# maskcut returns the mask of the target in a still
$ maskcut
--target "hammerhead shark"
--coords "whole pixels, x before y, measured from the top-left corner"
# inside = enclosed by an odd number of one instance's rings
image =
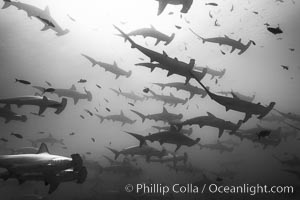
[[[173,123],[178,129],[179,130],[181,129],[183,125],[192,125],[194,124],[199,125],[200,128],[207,126],[214,127],[219,129],[219,133],[218,137],[220,138],[223,134],[224,130],[229,130],[232,132],[229,134],[235,133],[240,127],[243,122],[242,120],[239,120],[237,124],[231,123],[233,122],[228,121],[218,118],[209,112],[207,112],[207,116],[201,116],[189,119],[182,122],[177,122]]]
[[[189,99],[193,98],[196,94],[201,96],[201,98],[203,98],[207,96],[207,92],[201,88],[196,87],[192,85],[189,83],[185,84],[181,82],[173,82],[171,83],[164,83],[166,84],[160,83],[153,83],[153,84],[158,86],[161,87],[162,90],[167,87],[174,88],[178,91],[178,90],[182,90],[186,91],[190,93],[190,95]],[[207,87],[208,89],[210,88],[208,87]]]
[[[126,124],[132,124],[136,122],[138,120],[132,120],[126,116],[124,114],[122,110],[119,115],[114,115],[102,116],[98,114],[94,114],[100,119],[100,123],[101,123],[105,120],[112,120],[113,122],[117,121],[122,123],[122,126]]]
[[[220,45],[227,45],[232,47],[231,52],[229,53],[231,53],[236,49],[240,50],[239,55],[243,54],[250,46],[251,44],[255,45],[255,42],[251,40],[245,45],[242,42],[241,44],[241,39],[240,39],[237,41],[233,39],[229,38],[226,34],[224,37],[204,38],[197,34],[190,28],[190,30],[198,39],[202,40],[203,43],[208,42],[212,43],[216,43]]]
[[[253,99],[254,101],[256,95],[254,93],[252,96],[248,96],[240,93],[236,91],[232,91],[233,90],[229,91],[221,91],[216,93],[221,94],[226,96],[231,95],[232,95],[233,92],[239,99],[245,100],[243,101],[253,102]]]
[[[285,117],[284,117],[280,115],[276,115],[273,113],[271,113],[269,114],[261,120],[267,122],[280,122],[278,123],[283,122],[285,121]]]
[[[56,109],[55,113],[58,114],[60,114],[65,108],[67,104],[67,99],[63,98],[61,102],[60,103],[54,100],[50,99],[49,99],[45,96],[23,96],[19,97],[9,98],[4,99],[0,99],[0,104],[11,105],[16,105],[19,107],[23,106],[24,105],[30,105],[37,106],[39,107],[39,111],[38,114],[40,115],[48,108],[52,108]]]
[[[27,120],[27,116],[25,115],[20,115],[15,113],[11,110],[11,106],[8,104],[4,106],[5,107],[0,108],[0,117],[3,117],[5,119],[5,123],[7,123],[13,120],[17,121],[26,122]]]
[[[135,94],[133,91],[129,92],[126,92],[122,91],[119,87],[119,90],[116,90],[112,88],[110,89],[118,95],[118,96],[121,95],[125,97],[126,98],[133,100],[135,104],[138,101],[142,101],[146,98]]]
[[[183,13],[187,13],[189,10],[193,2],[193,0],[155,0],[159,2],[159,6],[157,15],[159,15],[163,12],[165,8],[168,4],[177,5],[182,5],[182,8],[180,12]]]
[[[189,99],[188,98],[184,99],[179,98],[175,97],[171,92],[169,96],[167,95],[160,95],[155,93],[154,91],[150,90],[150,94],[151,92],[152,96],[147,96],[147,98],[151,98],[159,101],[163,101],[165,106],[167,103],[168,105],[176,107],[178,104],[185,105],[188,101]]]
[[[190,147],[196,144],[200,141],[200,138],[197,138],[194,140],[188,137],[183,134],[179,133],[178,131],[173,129],[173,130],[166,131],[154,133],[147,136],[143,136],[135,133],[129,132],[125,132],[134,137],[140,142],[140,146],[141,146],[146,143],[147,140],[151,142],[157,141],[162,145],[165,143],[171,144],[175,144],[176,146],[175,152],[182,146],[186,146]]]
[[[157,62],[162,65],[169,70],[168,71],[167,77],[173,74],[177,74],[185,77],[186,79],[186,84],[192,77],[190,71],[192,70],[195,64],[195,59],[191,59],[189,63],[189,64],[183,62],[178,60],[176,57],[174,58],[169,57],[166,52],[162,51],[164,52],[162,54],[146,48],[136,43],[126,34],[120,29],[118,27],[114,26],[123,36],[125,38],[125,42],[128,40],[131,44],[131,48],[136,48],[141,52],[150,58],[150,62]]]
[[[172,162],[174,167],[175,166],[176,166],[178,162],[183,161],[183,162],[185,165],[188,159],[188,155],[185,151],[183,155],[173,154],[175,153],[169,153],[166,155],[160,158],[154,157],[156,158],[151,158],[150,157],[149,162],[152,162],[165,163]]]
[[[174,39],[175,35],[175,33],[174,33],[170,36],[165,35],[167,34],[162,33],[157,30],[151,25],[151,28],[144,28],[132,31],[127,34],[129,36],[143,36],[144,38],[149,37],[155,38],[157,40],[155,44],[155,46],[159,44],[162,41],[164,41],[166,46],[167,45]],[[122,36],[121,34],[120,36]]]
[[[300,115],[294,113],[288,112],[290,113],[285,113],[280,111],[276,109],[274,109],[274,110],[284,117],[291,120],[300,122]]]
[[[49,7],[48,6],[43,10],[39,8],[32,5],[27,4],[20,2],[16,2],[9,0],[4,0],[4,4],[2,8],[3,9],[7,8],[10,6],[15,6],[18,10],[22,10],[26,12],[28,17],[31,18],[31,17],[35,17],[43,23],[44,25],[43,29],[41,29],[41,31],[45,31],[46,30],[51,29],[56,32],[57,37],[58,36],[61,36],[66,34],[70,31],[67,29],[62,29],[62,28],[53,18],[50,13]]]
[[[211,76],[211,80],[215,78],[216,77],[218,77],[220,79],[225,75],[226,69],[224,69],[220,71],[212,69],[208,67],[195,66],[194,69],[202,71],[206,68],[207,68],[207,74],[210,74]]]
[[[171,122],[175,122],[181,119],[182,119],[183,115],[181,114],[176,114],[168,112],[166,108],[164,107],[162,112],[160,113],[155,114],[151,114],[145,115],[141,113],[134,110],[130,110],[139,116],[140,117],[141,117],[143,123],[146,119],[157,121],[162,121],[167,123]]]
[[[46,144],[42,143],[39,150],[36,154],[29,154],[7,155],[0,155],[0,168],[4,168],[8,170],[8,174],[6,180],[11,177],[19,177],[27,173],[40,174],[47,174],[53,176],[62,171],[72,168],[76,171],[82,169],[82,160],[79,154],[71,154],[71,158],[55,155],[50,154],[46,145]],[[18,180],[21,182],[23,180]]]
[[[105,63],[106,62],[97,61],[94,59],[84,54],[81,55],[83,56],[87,59],[92,63],[92,67],[96,65],[103,68],[106,71],[108,71],[116,75],[115,79],[116,78],[117,79],[121,76],[126,76],[124,77],[129,78],[131,76],[132,72],[130,69],[130,71],[126,71],[119,67],[115,61],[114,62],[113,64]]]
[[[101,167],[103,172],[111,172],[120,174],[124,174],[128,176],[131,175],[139,176],[142,172],[142,168],[137,167],[129,162],[124,162],[121,164],[115,164],[105,167]]]
[[[47,143],[51,144],[52,147],[54,144],[58,144],[65,145],[64,143],[64,139],[58,139],[54,138],[52,134],[51,133],[46,137],[34,140],[28,140],[31,142],[33,147],[37,147],[39,143]]]
[[[190,136],[193,132],[193,129],[191,128],[187,129],[181,129],[179,132],[186,135]],[[171,129],[170,128],[170,126],[166,126],[162,127],[158,126],[151,126],[154,128],[158,130],[159,131],[163,131]]]
[[[203,144],[199,143],[200,149],[207,148],[205,149],[216,150],[220,152],[220,153],[227,152],[231,152],[235,149],[233,147],[229,147],[223,144],[222,142],[218,141],[216,142],[218,143],[210,144]]]
[[[166,155],[166,151],[165,149],[159,150],[146,144],[141,145],[143,146],[136,145],[138,146],[132,146],[122,149],[124,150],[118,151],[109,147],[105,147],[114,153],[115,155],[115,160],[122,154],[125,156],[129,155],[132,156],[138,155],[143,156],[145,156],[147,161],[152,157],[157,157],[161,158],[161,157]]]
[[[251,102],[245,101],[239,98],[232,92],[233,97],[229,97],[221,96],[211,92],[194,76],[192,72],[191,71],[191,75],[195,77],[196,81],[200,84],[210,97],[211,99],[224,106],[227,112],[229,110],[234,110],[236,111],[245,113],[245,117],[243,121],[244,122],[248,121],[248,119],[250,119],[252,115],[258,115],[258,119],[261,119],[267,115],[273,108],[275,104],[275,102],[271,102],[268,106],[264,106],[259,103],[255,104]]]
[[[50,93],[52,93],[56,94],[59,97],[68,97],[73,99],[75,106],[78,103],[79,99],[87,99],[88,101],[92,101],[92,93],[84,88],[85,93],[78,92],[75,86],[76,85],[72,85],[70,89],[66,89],[54,88],[54,91]],[[45,91],[45,88],[38,86],[33,86],[33,88],[35,88],[43,92]]]

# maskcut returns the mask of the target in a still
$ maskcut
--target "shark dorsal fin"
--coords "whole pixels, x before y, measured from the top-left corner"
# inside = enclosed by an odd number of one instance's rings
[[[74,84],[73,84],[70,89],[71,90],[76,91],[76,88]]]
[[[166,56],[168,56],[166,52],[164,51],[163,50],[163,55]]]
[[[261,105],[260,101],[259,103],[258,101],[257,105]]]
[[[189,66],[190,69],[193,69],[195,64],[195,59],[190,59]]]
[[[208,112],[207,111],[207,115],[210,117],[212,117],[216,118],[212,113]]]
[[[177,57],[173,58],[177,61],[178,61],[178,58]]]
[[[151,24],[150,27],[151,25],[151,29],[156,30],[154,26]]]
[[[38,154],[46,153],[49,154],[49,151],[47,145],[44,143],[42,143],[37,153]]]
[[[231,93],[233,97],[233,98],[238,99],[240,98],[232,91],[231,92]]]
[[[124,116],[123,110],[121,110],[120,115]]]
[[[167,109],[164,107],[163,108],[163,113],[168,113]]]
[[[115,60],[113,64],[113,65],[117,67],[118,66]]]
[[[50,15],[50,11],[48,6],[47,5],[44,11],[47,15]]]
[[[237,41],[240,43],[241,42],[241,38]]]
[[[171,92],[170,95],[171,97],[175,97],[174,96]]]
[[[224,35],[225,38],[230,38],[226,35]]]
[[[48,98],[45,96],[43,96],[43,101],[48,101]]]
[[[11,110],[11,105],[10,104],[6,104],[4,107],[4,109]]]

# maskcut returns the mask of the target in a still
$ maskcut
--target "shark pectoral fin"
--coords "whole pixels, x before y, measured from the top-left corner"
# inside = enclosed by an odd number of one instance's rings
[[[223,135],[224,129],[219,129],[219,133],[218,138],[219,138]]]
[[[159,44],[160,40],[158,39],[157,38],[155,45],[155,46]]]
[[[173,74],[171,71],[168,71],[167,77],[168,77]]]
[[[49,26],[45,24],[43,28],[42,27],[41,31],[45,31],[49,29],[50,27]]]
[[[79,100],[79,99],[74,97],[73,99],[74,101],[75,106],[78,102]]]
[[[175,150],[175,152],[177,152],[181,146],[180,144],[177,144],[177,146]]]
[[[39,111],[38,115],[40,115],[46,110],[47,106],[43,105],[41,105],[39,109]]]
[[[243,121],[244,123],[250,119],[252,115],[251,113],[247,113],[246,112],[245,117]]]
[[[230,52],[231,53],[237,48],[233,47],[232,48]]]
[[[159,6],[157,15],[160,15],[164,10],[167,5],[167,2],[165,1],[159,1]]]
[[[115,78],[116,79],[118,79],[120,76],[118,73]]]
[[[5,124],[9,123],[11,120],[10,118],[6,118],[5,120]]]
[[[53,193],[58,187],[59,186],[59,182],[52,182],[54,183],[50,183],[50,185],[48,193],[49,194]]]

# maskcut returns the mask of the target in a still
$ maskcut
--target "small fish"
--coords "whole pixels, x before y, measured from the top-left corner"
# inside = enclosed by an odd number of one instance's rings
[[[145,93],[147,93],[151,90],[148,88],[144,88],[143,91]]]
[[[105,109],[109,112],[112,111],[108,108]]]
[[[53,88],[46,88],[48,89],[44,89],[43,94],[47,92],[52,93],[56,90]]]
[[[99,111],[96,107],[94,108],[96,112],[100,112]]]
[[[38,134],[44,134],[46,132],[42,131],[39,131]]]
[[[209,17],[212,18],[213,18],[213,14],[212,16],[211,11],[209,11]]]
[[[52,85],[50,82],[46,81],[45,82],[46,84],[51,87]]]
[[[91,139],[94,143],[95,142],[95,138],[92,137]]]
[[[69,19],[75,22],[77,21],[68,14],[67,17],[68,15]]]
[[[67,149],[67,147],[65,146],[63,146],[62,149]]]
[[[112,142],[109,142],[110,147],[112,144]]]
[[[257,134],[258,138],[259,139],[263,137],[263,138],[268,136],[272,133],[271,132],[270,130],[263,130],[261,131]]]
[[[293,48],[289,48],[290,51],[295,51],[295,49]]]
[[[105,97],[104,100],[108,103],[109,103],[109,99],[108,101]]]
[[[218,178],[217,176],[216,181],[219,182],[223,181],[223,179],[219,177]]]
[[[86,109],[84,110],[91,116],[93,116],[93,113],[90,111]]]
[[[80,83],[86,83],[88,81],[84,79],[81,79],[77,82]]]
[[[285,65],[281,65],[282,68],[286,70],[289,70],[289,67]]]
[[[232,12],[234,9],[234,7],[233,4],[230,10]]]
[[[73,132],[68,135],[72,136],[76,134],[75,133]]]
[[[218,79],[215,79],[215,84],[218,84]]]
[[[224,51],[220,50],[223,55],[227,54],[224,52]]]
[[[86,152],[87,155],[91,155],[93,153],[89,152]]]
[[[189,108],[189,105],[187,105],[186,110],[190,109]]]
[[[128,104],[132,106],[134,106],[134,104],[129,102]]]
[[[17,133],[13,133],[12,131],[11,135],[17,137],[15,138],[23,139],[23,136]]]
[[[175,13],[173,12],[169,12],[168,15],[173,15]]]
[[[218,6],[218,4],[216,3],[205,3],[205,5],[214,6]]]
[[[268,23],[266,23],[263,25],[270,26],[270,24]]]
[[[30,85],[32,83],[26,80],[16,79],[15,78],[15,82],[18,82],[26,85]]]
[[[177,25],[174,26],[178,29],[182,29],[182,27]]]
[[[283,32],[279,26],[275,28],[273,27],[267,27],[267,30],[275,35],[280,34],[284,33]]]
[[[100,90],[102,87],[100,85],[96,84],[96,85]]]
[[[0,138],[0,140],[4,142],[8,142],[8,140],[4,138]]]
[[[221,25],[219,24],[217,19],[216,18],[214,25],[218,27]]]
[[[139,60],[144,61],[144,58],[139,58]]]
[[[190,21],[185,18],[185,22],[188,24],[190,24]]]
[[[81,115],[79,116],[83,119],[85,119],[83,115]]]
[[[257,11],[253,11],[253,13],[257,15],[259,13]]]

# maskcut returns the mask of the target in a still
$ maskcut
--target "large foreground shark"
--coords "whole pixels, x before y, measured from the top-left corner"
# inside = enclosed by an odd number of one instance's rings
[[[11,105],[16,105],[19,107],[23,106],[24,105],[30,105],[37,106],[39,107],[39,111],[38,114],[40,115],[48,108],[52,108],[56,109],[55,113],[58,114],[60,114],[65,108],[67,104],[67,99],[63,98],[60,104],[59,102],[49,99],[45,96],[22,96],[20,97],[8,98],[4,99],[0,99],[0,104]]]

